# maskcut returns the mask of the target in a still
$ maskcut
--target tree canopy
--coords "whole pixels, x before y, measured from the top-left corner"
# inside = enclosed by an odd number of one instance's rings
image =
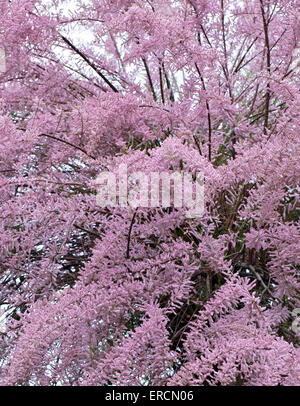
[[[0,329],[0,385],[300,385],[299,330],[294,310],[300,308],[299,283],[300,242],[299,231],[300,120],[299,63],[300,41],[300,0],[81,0],[74,2],[55,0],[3,0],[0,5],[0,48],[3,55],[0,73],[0,306],[2,314]],[[104,171],[116,172],[120,165],[126,165],[129,173],[175,172],[204,173],[204,211],[201,217],[188,218],[183,207],[100,207],[97,203],[97,176]]]

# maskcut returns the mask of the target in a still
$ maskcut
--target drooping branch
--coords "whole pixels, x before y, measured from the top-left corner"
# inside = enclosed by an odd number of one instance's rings
[[[245,65],[243,63],[246,57],[252,48],[256,41],[257,41],[258,37],[255,37],[255,38],[250,44],[247,48],[245,52],[238,63],[236,67],[235,66],[236,62],[238,58],[238,55],[235,62],[233,66],[233,68],[235,67],[234,71],[232,72],[235,74],[239,72]],[[253,58],[251,58],[246,64],[250,62]]]
[[[79,224],[74,224],[74,226],[75,228],[85,232],[97,238],[101,239],[101,235],[100,234],[96,232],[83,227],[78,225]]]
[[[164,63],[162,63],[162,67],[164,74],[168,90],[169,90],[170,94],[170,98],[171,102],[174,102],[175,100],[174,94],[172,89],[170,81],[167,73],[165,69]]]
[[[119,91],[95,65],[95,64],[88,59],[85,54],[82,53],[72,42],[62,35],[60,35],[64,42],[75,52],[95,71],[104,81],[115,93],[118,93]]]
[[[157,96],[154,87],[150,72],[149,67],[145,58],[143,57],[142,59],[147,76],[154,101],[156,102],[157,100]]]
[[[264,7],[263,0],[260,0],[261,12],[263,21],[263,25],[265,41],[266,56],[267,66],[267,71],[268,75],[270,75],[271,69],[271,51],[269,39],[269,23],[267,20],[265,13]],[[269,117],[270,97],[271,99],[270,88],[270,83],[268,80],[267,87],[267,88],[265,96],[265,103],[264,124],[264,134],[266,134],[267,133]]]
[[[61,142],[74,148],[79,150],[85,154],[89,157],[93,159],[97,159],[95,157],[91,155],[83,148],[70,142],[59,138],[50,134],[42,133],[37,136],[42,137],[47,137],[57,141]]]
[[[132,230],[135,219],[137,212],[137,208],[134,213],[130,224],[127,240],[126,258],[126,259],[130,259],[130,246]]]
[[[198,139],[196,135],[193,136],[193,137],[196,145],[199,152],[200,156],[202,156],[202,153],[200,144]]]
[[[159,67],[159,71],[160,85],[161,95],[162,103],[165,104],[164,91],[163,86],[163,82],[162,71],[161,67]]]
[[[225,61],[225,65],[221,64],[227,84],[230,97],[233,102],[233,96],[230,81],[228,67],[228,57],[226,41],[225,26],[225,15],[224,4],[224,0],[221,0],[221,16],[222,32],[222,36],[224,53]]]
[[[212,157],[212,144],[211,146],[212,140],[212,129],[211,116],[209,103],[206,97],[206,104],[208,123],[208,160],[211,161]],[[197,63],[195,63],[196,68],[203,86],[204,91],[206,92],[206,88],[204,80]]]
[[[221,0],[221,15],[222,33],[223,47],[224,51],[225,61],[225,66],[227,74],[228,74],[227,61],[227,48],[226,43],[225,26],[225,17],[224,4],[224,0]]]

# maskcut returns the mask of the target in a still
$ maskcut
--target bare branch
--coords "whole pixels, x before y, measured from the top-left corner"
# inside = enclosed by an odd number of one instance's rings
[[[105,82],[115,93],[118,93],[119,92],[117,88],[107,79],[104,75],[94,64],[94,63],[89,60],[78,48],[65,37],[62,35],[60,35],[64,42],[86,62]]]
[[[135,219],[137,213],[137,209],[136,208],[132,218],[129,229],[127,243],[126,258],[129,259],[130,259],[130,243],[132,230]]]
[[[91,155],[84,149],[79,146],[76,145],[70,142],[59,138],[49,134],[43,133],[42,133],[37,136],[41,137],[44,136],[50,138],[54,140],[59,141],[79,150],[88,156],[93,159],[97,159],[95,157]]]

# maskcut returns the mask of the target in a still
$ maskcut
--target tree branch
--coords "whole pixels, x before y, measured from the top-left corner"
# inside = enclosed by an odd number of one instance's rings
[[[157,97],[152,80],[149,68],[145,58],[143,57],[142,59],[146,72],[150,87],[153,97],[153,98],[155,102],[157,101]]]
[[[127,242],[126,259],[130,259],[130,243],[132,230],[135,219],[137,213],[137,209],[136,208],[132,218],[129,229]]]
[[[270,76],[271,66],[271,52],[269,40],[268,23],[266,18],[265,13],[263,2],[263,0],[260,0],[261,11],[263,22],[264,33],[265,39],[265,46],[267,53],[267,71]],[[267,86],[267,90],[265,96],[265,104],[264,125],[264,134],[268,133],[267,132],[269,117],[270,97],[271,99],[270,90],[270,83],[268,80]]]
[[[79,146],[76,145],[70,142],[59,138],[49,134],[43,133],[42,133],[37,136],[41,137],[44,136],[50,138],[54,140],[59,141],[79,150],[85,154],[89,157],[93,159],[97,159],[95,157],[91,155],[84,149]]]
[[[104,75],[94,64],[94,63],[89,60],[78,48],[65,37],[62,35],[60,35],[64,42],[75,52],[98,74],[112,90],[116,93],[120,92],[117,89]]]
[[[206,99],[206,105],[208,121],[208,160],[211,161],[212,157],[212,144],[211,146],[212,140],[212,127],[211,120],[210,107],[207,98]],[[205,83],[197,63],[195,63],[196,68],[202,83],[204,91],[206,92],[206,88]]]

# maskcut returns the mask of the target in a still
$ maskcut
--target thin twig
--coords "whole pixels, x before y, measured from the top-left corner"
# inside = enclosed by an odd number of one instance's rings
[[[261,11],[263,22],[264,33],[265,39],[265,46],[267,53],[267,71],[270,76],[271,68],[271,53],[269,41],[268,23],[266,18],[265,13],[263,2],[264,1],[260,0]],[[267,86],[267,90],[265,96],[265,105],[264,126],[264,134],[266,134],[267,133],[269,117],[269,113],[270,99],[271,98],[270,91],[270,83],[268,80]]]
[[[70,146],[79,150],[88,156],[93,159],[97,159],[95,157],[91,155],[84,149],[79,146],[76,145],[68,141],[64,140],[52,135],[46,133],[42,133],[37,136],[41,137],[44,136],[66,144]]]
[[[105,82],[115,93],[116,93],[120,92],[118,90],[105,76],[94,64],[94,63],[89,60],[72,42],[62,35],[60,35],[64,42],[84,60]]]
[[[211,161],[212,155],[212,144],[211,146],[212,140],[212,129],[211,118],[209,102],[208,101],[206,96],[206,105],[208,121],[208,160]],[[195,63],[196,68],[202,83],[204,91],[205,91],[206,94],[206,88],[205,83],[197,63]]]
[[[137,212],[137,208],[136,208],[131,221],[128,234],[127,245],[126,255],[126,259],[130,259],[130,243],[132,230],[135,219]]]
[[[153,97],[153,98],[156,103],[157,100],[157,96],[154,87],[150,72],[148,65],[145,58],[143,57],[142,59],[146,72],[150,87]]]
[[[74,224],[74,227],[91,235],[93,235],[93,236],[98,238],[101,239],[101,235],[98,233],[91,230],[89,230],[76,224]]]

